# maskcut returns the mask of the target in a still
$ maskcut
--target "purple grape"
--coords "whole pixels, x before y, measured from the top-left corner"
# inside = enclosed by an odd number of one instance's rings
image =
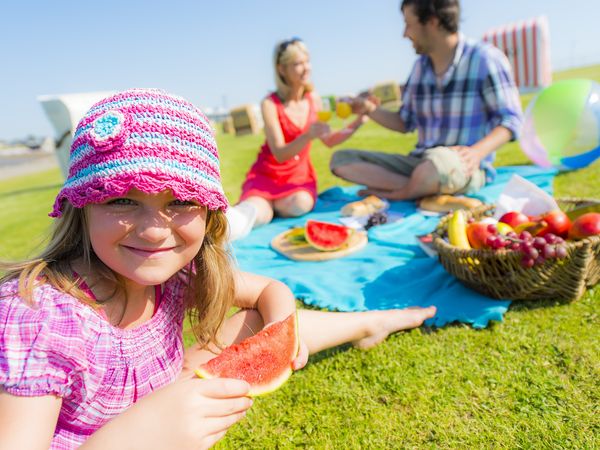
[[[556,258],[560,259],[564,259],[568,254],[566,247],[562,245],[558,245],[557,244],[555,254],[556,252]]]
[[[533,243],[530,241],[522,241],[520,245],[523,252],[525,252],[532,248],[533,248]]]
[[[523,254],[528,257],[535,260],[536,259],[539,257],[539,251],[534,247],[530,247],[526,249],[528,250],[523,250]]]
[[[387,219],[388,219],[387,213],[383,212],[375,212],[368,218],[367,223],[365,226],[365,229],[368,229],[374,226],[383,224],[387,223]]]
[[[527,268],[531,268],[535,264],[535,260],[531,258],[525,256],[521,259],[521,263],[523,267]]]
[[[495,246],[497,239],[497,237],[492,235],[491,236],[487,236],[485,241],[485,245],[493,249]]]
[[[519,238],[523,240],[530,240],[532,237],[531,233],[530,233],[527,231],[523,231],[519,234]]]
[[[544,258],[549,259],[554,259],[557,255],[556,251],[556,247],[553,245],[548,244],[544,246],[542,254]]]

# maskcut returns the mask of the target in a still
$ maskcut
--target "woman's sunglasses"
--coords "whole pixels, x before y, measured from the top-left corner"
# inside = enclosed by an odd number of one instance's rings
[[[283,41],[279,46],[278,48],[277,55],[277,63],[279,63],[279,61],[282,55],[290,45],[298,42],[302,42],[302,39],[301,39],[297,37],[292,37],[291,39]]]

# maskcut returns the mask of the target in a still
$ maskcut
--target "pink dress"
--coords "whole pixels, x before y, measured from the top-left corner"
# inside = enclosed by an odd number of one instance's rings
[[[257,196],[272,200],[288,196],[300,190],[308,191],[315,200],[317,193],[316,174],[310,158],[310,142],[294,157],[284,162],[278,162],[273,155],[266,140],[259,153],[256,161],[250,169],[242,188],[241,201],[250,196]],[[309,101],[309,110],[307,119],[303,128],[299,128],[285,113],[284,106],[277,94],[273,93],[269,97],[275,104],[280,124],[286,144],[294,140],[309,129],[310,125],[316,121],[316,110],[311,94],[306,92],[305,96]]]
[[[181,371],[183,363],[182,327],[184,314],[184,284],[175,276],[164,284],[160,303],[152,318],[138,327],[131,329],[116,328],[106,321],[98,311],[48,284],[36,288],[34,292],[35,307],[27,306],[17,294],[17,280],[12,280],[0,286],[0,385],[10,394],[20,396],[56,395],[62,398],[62,405],[50,449],[73,449],[79,447],[92,433],[146,395],[174,381]]]

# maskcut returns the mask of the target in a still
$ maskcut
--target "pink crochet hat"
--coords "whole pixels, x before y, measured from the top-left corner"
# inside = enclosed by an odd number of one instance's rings
[[[71,148],[68,177],[57,197],[50,217],[61,217],[64,201],[69,201],[73,206],[80,208],[90,203],[99,203],[109,198],[123,195],[133,188],[149,193],[157,193],[169,188],[177,199],[198,201],[212,210],[227,210],[228,203],[221,186],[218,153],[213,131],[206,116],[196,107],[184,99],[156,89],[132,89],[118,93],[95,104],[80,121],[75,132]]]

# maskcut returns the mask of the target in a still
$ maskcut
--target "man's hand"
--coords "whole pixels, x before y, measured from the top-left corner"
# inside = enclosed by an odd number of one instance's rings
[[[351,100],[352,112],[358,115],[363,115],[365,116],[374,111],[380,103],[378,98],[374,96],[371,95],[367,96],[360,96],[356,97]]]
[[[465,174],[469,177],[471,177],[475,171],[479,169],[481,161],[481,157],[478,151],[472,147],[466,146],[453,146],[448,148],[458,152],[465,170]]]

